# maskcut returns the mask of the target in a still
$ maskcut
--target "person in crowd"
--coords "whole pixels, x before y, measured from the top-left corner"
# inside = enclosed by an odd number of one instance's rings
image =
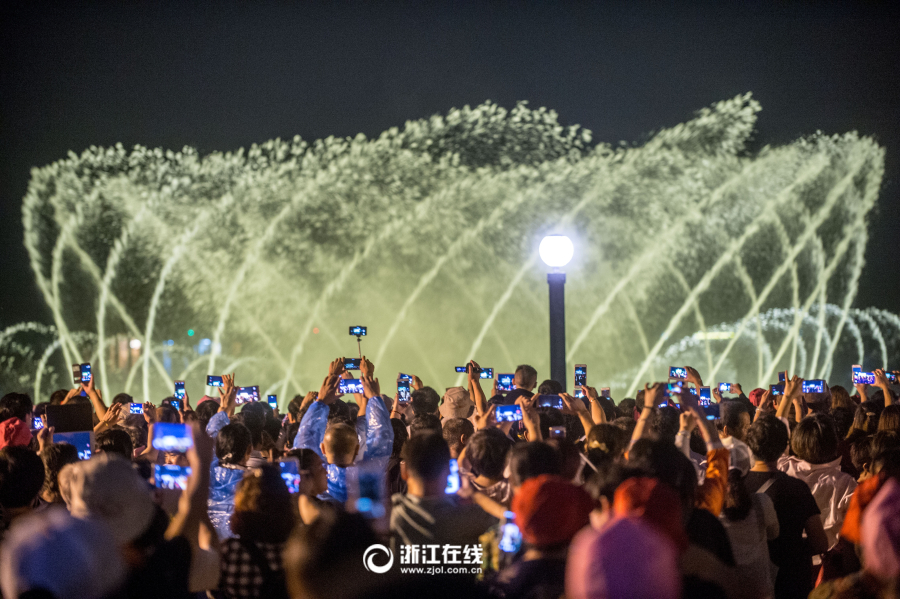
[[[10,417],[0,423],[0,449],[8,447],[29,447],[32,443],[32,435],[27,421],[16,417]]]
[[[387,467],[387,474],[390,494],[406,492],[406,484],[401,475],[401,469],[400,465],[402,460],[401,454],[403,446],[409,437],[408,430],[403,421],[397,418],[391,418],[391,425],[393,430],[394,436],[392,447],[392,452]]]
[[[770,559],[777,569],[774,590],[776,599],[805,596],[812,590],[812,556],[824,553],[828,548],[828,539],[825,533],[819,507],[809,487],[804,481],[781,472],[777,467],[777,463],[788,446],[788,431],[783,422],[773,414],[762,414],[749,428],[746,439],[756,461],[744,481],[747,490],[752,493],[764,493],[771,499],[778,521],[779,535],[768,542]]]
[[[884,431],[900,433],[900,404],[892,404],[886,406],[881,413],[878,424],[877,431]]]
[[[470,394],[468,390],[462,387],[451,387],[446,390],[439,407],[440,416],[443,422],[452,418],[458,418],[467,419],[474,413],[475,407],[474,401],[470,398]]]
[[[428,433],[441,433],[442,429],[440,418],[434,414],[420,414],[415,416],[409,426],[409,436],[413,436],[417,434]]]
[[[594,425],[588,433],[586,440],[586,447],[588,450],[597,449],[613,458],[617,459],[623,456],[626,447],[628,443],[627,433],[621,428],[613,424],[602,423]]]
[[[95,439],[95,451],[98,453],[111,453],[119,455],[128,460],[132,459],[134,449],[131,436],[125,430],[120,427],[108,428],[96,434]],[[109,413],[114,412],[111,408]]]
[[[735,400],[727,400],[719,403],[719,425],[721,429],[719,435],[723,445],[728,449],[731,455],[731,463],[751,463],[750,449],[744,441],[749,427],[752,421],[749,410],[743,403]]]
[[[27,447],[19,445],[12,445],[0,449],[0,534],[4,533],[15,520],[31,513],[44,483],[45,471],[42,460],[34,451]]]
[[[252,449],[250,431],[241,423],[231,423],[219,430],[215,440],[215,459],[212,464],[211,485],[209,496],[209,515],[221,540],[231,536],[229,524],[234,507],[234,499],[238,484],[243,478]]]
[[[66,465],[75,463],[79,460],[77,448],[68,443],[50,443],[38,452],[44,466],[45,475],[43,485],[40,491],[40,500],[46,504],[64,505],[64,501],[60,492],[59,481],[59,473]]]
[[[226,599],[249,598],[261,598],[270,599],[288,598],[281,554],[295,522],[292,498],[276,465],[267,464],[248,470],[236,490],[234,511],[229,519],[233,536],[222,543],[220,590]]]
[[[461,474],[467,476],[474,490],[481,493],[499,503],[508,506],[511,499],[511,489],[508,481],[504,476],[507,454],[513,444],[512,440],[497,428],[485,428],[474,433],[465,448],[462,461],[469,465],[467,469],[465,465],[460,466]]]
[[[537,385],[537,371],[532,366],[525,364],[517,366],[514,374],[513,383],[515,387],[514,390],[504,395],[500,394],[494,395],[490,400],[491,404],[506,405],[510,405],[515,404],[518,399],[523,396],[530,399],[534,395],[533,391]]]
[[[497,521],[475,504],[467,504],[455,495],[445,493],[450,472],[450,449],[440,434],[421,434],[410,437],[403,449],[402,475],[408,486],[406,494],[395,494],[392,498],[393,507],[390,518],[391,546],[398,552],[401,545],[466,545],[478,543],[478,537]]]
[[[888,478],[874,496],[862,514],[859,532],[863,569],[839,579],[826,581],[820,585],[809,595],[810,599],[856,598],[871,599],[896,596],[900,577],[900,482],[895,478]]]
[[[779,457],[777,465],[778,469],[805,482],[810,489],[823,516],[823,523],[830,547],[834,545],[850,500],[857,484],[854,478],[840,470],[841,457],[837,454],[838,443],[833,421],[830,417],[824,414],[814,414],[801,419],[791,437],[791,449],[795,455]]]
[[[434,415],[440,418],[440,408],[441,398],[433,388],[427,386],[414,390],[411,394],[409,403],[413,413],[413,417],[424,415]]]
[[[385,475],[393,446],[393,429],[385,402],[380,396],[380,387],[377,380],[373,378],[374,366],[365,358],[361,363],[361,379],[365,392],[356,396],[358,402],[355,428],[343,423],[328,424],[329,405],[335,403],[339,377],[345,372],[343,357],[334,360],[318,394],[318,398],[309,408],[304,416],[294,443],[294,448],[307,448],[316,451],[325,462],[328,473],[328,497],[341,502],[347,501],[347,469],[358,467],[364,460],[368,467]]]
[[[747,486],[745,479],[751,467],[749,456],[736,459],[732,452],[732,466],[729,471],[729,482],[725,505],[720,516],[720,520],[728,533],[737,566],[742,572],[758,589],[760,597],[774,597],[774,573],[771,568],[768,542],[779,537],[779,524],[772,500],[765,493],[751,492]]]
[[[285,458],[296,458],[298,462],[298,469],[300,473],[300,482],[298,498],[299,517],[304,524],[310,524],[326,509],[333,509],[340,505],[335,502],[327,503],[318,498],[327,493],[328,478],[326,468],[318,454],[310,449],[293,449],[285,453]]]
[[[442,428],[442,434],[450,449],[452,459],[457,459],[464,448],[474,433],[474,426],[470,420],[461,417],[457,418],[449,418],[444,420]]]
[[[549,473],[526,479],[517,489],[513,499],[511,508],[524,543],[524,550],[521,559],[501,571],[493,582],[493,586],[498,588],[503,597],[511,599],[558,597],[564,593],[566,564],[569,544],[574,536],[589,523],[589,515],[593,506],[591,498],[582,488],[558,476]]]

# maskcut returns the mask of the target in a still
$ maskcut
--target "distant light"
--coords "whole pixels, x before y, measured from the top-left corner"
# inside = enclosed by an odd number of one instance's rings
[[[693,337],[698,340],[726,340],[733,339],[736,334],[732,331],[712,331],[710,332],[699,332],[694,334]]]
[[[140,340],[138,339],[131,339],[129,343],[130,348],[136,350],[141,348],[142,344]]]
[[[193,329],[188,329],[187,334],[190,337],[194,336],[195,332]]]
[[[165,343],[169,346],[173,346],[174,344],[174,340],[170,339]]]
[[[559,235],[551,235],[546,237],[541,241],[539,249],[540,257],[546,265],[553,267],[562,267],[569,263],[574,254],[574,247],[571,241],[567,236]]]
[[[200,345],[205,346],[205,345],[209,345],[212,343],[211,339],[207,338],[204,338],[200,340]]]
[[[313,334],[317,334],[319,333],[319,329],[318,327],[314,327],[313,330]]]

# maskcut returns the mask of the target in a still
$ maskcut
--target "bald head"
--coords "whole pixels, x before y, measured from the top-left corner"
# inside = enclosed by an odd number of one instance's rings
[[[348,466],[353,463],[359,449],[359,443],[357,434],[354,428],[344,423],[336,423],[328,426],[325,432],[324,438],[321,445],[321,449],[328,463],[340,466]]]

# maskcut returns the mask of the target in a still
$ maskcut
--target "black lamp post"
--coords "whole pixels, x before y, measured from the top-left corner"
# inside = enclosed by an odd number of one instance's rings
[[[574,246],[568,237],[560,235],[552,235],[544,238],[541,242],[539,252],[544,263],[553,268],[553,272],[548,273],[547,278],[549,289],[550,365],[550,377],[562,385],[564,390],[568,391],[566,371],[565,314],[565,303],[564,294],[566,275],[561,270],[571,259],[574,253]]]

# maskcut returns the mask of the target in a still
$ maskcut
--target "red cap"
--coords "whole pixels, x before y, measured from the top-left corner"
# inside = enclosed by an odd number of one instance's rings
[[[593,500],[584,490],[561,477],[553,475],[542,475],[525,481],[513,498],[511,507],[516,516],[516,522],[525,541],[532,545],[544,546],[558,544],[570,541],[578,531],[589,523],[589,515],[593,507]]]
[[[638,477],[625,480],[617,489],[614,496],[613,512],[616,517],[639,517],[672,540],[679,551],[685,550],[688,545],[688,540],[684,527],[680,499],[674,489],[654,478]]]
[[[750,401],[754,406],[759,407],[762,400],[762,397],[765,392],[765,390],[761,388],[754,388],[750,393],[748,397]]]

